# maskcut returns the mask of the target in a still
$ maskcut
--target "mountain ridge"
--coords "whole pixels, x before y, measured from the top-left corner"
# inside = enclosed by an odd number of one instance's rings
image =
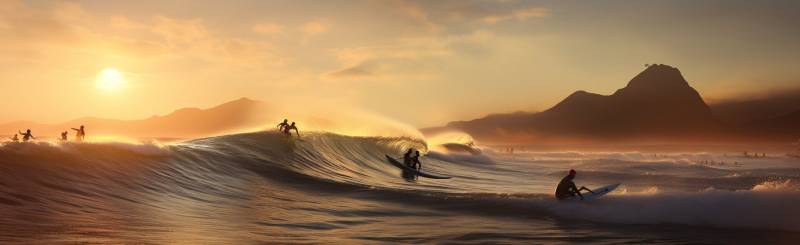
[[[142,119],[126,120],[91,117],[82,117],[61,123],[49,124],[36,123],[31,121],[16,121],[0,125],[0,132],[15,133],[19,130],[32,129],[35,136],[48,136],[57,135],[63,131],[68,131],[72,134],[71,128],[86,125],[88,135],[107,135],[131,137],[188,138],[208,136],[244,128],[259,127],[267,119],[257,112],[269,109],[267,105],[263,102],[243,97],[236,100],[230,101],[208,108],[203,109],[192,107],[181,108],[164,115],[156,115]]]
[[[691,87],[678,69],[667,65],[651,65],[631,79],[626,86],[609,95],[602,95],[579,90],[574,92],[552,107],[539,113],[504,115],[499,114],[467,121],[455,121],[446,124],[445,128],[463,131],[472,135],[477,139],[487,141],[526,141],[571,142],[645,140],[650,139],[695,140],[720,134],[725,128],[713,115],[710,108],[695,89]]]

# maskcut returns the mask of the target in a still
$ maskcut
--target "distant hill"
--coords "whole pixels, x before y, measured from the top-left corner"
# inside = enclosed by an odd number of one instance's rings
[[[136,120],[121,120],[86,117],[58,124],[40,124],[27,121],[14,122],[0,125],[0,133],[5,134],[12,134],[19,130],[32,129],[35,136],[42,136],[57,137],[61,131],[70,130],[70,137],[75,133],[68,128],[86,125],[87,135],[108,135],[132,137],[188,138],[200,137],[219,134],[235,130],[250,129],[263,126],[263,123],[269,120],[262,112],[269,109],[265,103],[244,98],[240,98],[208,109],[184,108],[163,116],[154,116],[146,119]]]
[[[747,135],[752,138],[771,139],[787,142],[797,141],[800,137],[800,110],[799,110],[782,115],[760,120],[753,121],[738,127],[742,131],[741,134]]]
[[[672,141],[693,141],[719,137],[727,131],[726,127],[716,119],[697,91],[689,85],[678,69],[665,65],[651,65],[635,77],[623,88],[610,95],[601,95],[578,90],[553,107],[540,113],[527,113],[497,114],[474,120],[452,122],[441,128],[425,129],[429,132],[446,129],[453,129],[463,131],[484,142],[570,142],[663,140]]]
[[[775,92],[760,96],[731,99],[710,105],[715,116],[735,130],[737,135],[740,135],[750,139],[754,139],[786,142],[797,141],[800,137],[800,89],[790,89],[778,92]]]
[[[710,105],[714,115],[722,121],[737,126],[741,126],[787,115],[800,110],[800,89],[795,88],[779,92],[775,92],[759,96],[753,96],[741,98],[734,98],[718,102]]]

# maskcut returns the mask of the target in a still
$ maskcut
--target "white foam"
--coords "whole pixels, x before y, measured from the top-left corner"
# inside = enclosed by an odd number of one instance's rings
[[[710,189],[700,192],[692,192],[663,193],[658,191],[637,194],[611,195],[592,202],[561,202],[551,205],[547,208],[557,215],[562,217],[586,220],[597,222],[619,224],[671,224],[742,228],[773,229],[800,231],[800,204],[800,192],[770,191],[763,191],[769,188],[757,186],[754,190],[738,191],[723,191]],[[764,186],[773,186],[768,190],[783,189],[784,184]]]

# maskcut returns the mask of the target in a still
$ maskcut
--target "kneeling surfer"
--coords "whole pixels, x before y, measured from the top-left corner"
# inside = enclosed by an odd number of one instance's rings
[[[583,197],[580,191],[583,190],[589,191],[591,193],[595,193],[584,186],[577,188],[573,180],[576,175],[576,171],[571,169],[568,175],[563,178],[559,183],[556,189],[555,195],[557,199],[562,200],[570,198],[575,196],[575,195],[579,196],[582,201]]]

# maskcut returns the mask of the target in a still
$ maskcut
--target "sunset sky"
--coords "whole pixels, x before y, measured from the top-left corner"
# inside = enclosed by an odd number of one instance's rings
[[[792,1],[324,1],[209,1],[28,1],[0,0],[0,87],[5,101],[0,105],[0,123],[18,120],[58,122],[85,116],[126,119],[145,118],[155,114],[165,114],[182,107],[209,107],[245,96],[283,106],[288,110],[301,110],[310,102],[349,105],[372,111],[418,126],[433,126],[453,120],[478,117],[491,112],[533,111],[546,109],[577,89],[606,94],[622,87],[649,62],[674,65],[706,99],[717,100],[733,96],[792,87],[800,82],[800,2]]]

